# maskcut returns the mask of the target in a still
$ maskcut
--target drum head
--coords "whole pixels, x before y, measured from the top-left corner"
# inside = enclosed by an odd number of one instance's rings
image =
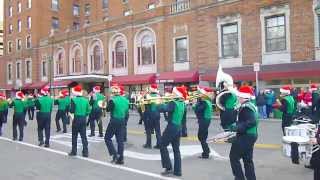
[[[295,142],[299,144],[306,144],[308,143],[310,139],[308,137],[298,136],[284,136],[283,139],[284,142],[289,143]]]

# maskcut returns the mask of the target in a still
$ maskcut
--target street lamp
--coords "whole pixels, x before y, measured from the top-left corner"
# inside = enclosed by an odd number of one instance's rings
[[[51,57],[49,59],[49,84],[50,94],[52,94],[52,82],[53,74],[52,76],[53,69],[52,64],[54,57],[54,34],[55,30],[52,28],[50,32],[49,38],[50,36],[51,40]]]

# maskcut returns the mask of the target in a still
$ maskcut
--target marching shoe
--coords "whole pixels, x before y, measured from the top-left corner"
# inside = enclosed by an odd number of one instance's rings
[[[143,147],[143,148],[148,149],[152,149],[151,145],[144,144]]]
[[[92,134],[88,135],[88,137],[94,137],[95,135],[96,134]]]
[[[87,153],[82,153],[82,156],[86,158],[90,157],[89,156],[89,154]]]
[[[160,174],[163,176],[168,176],[172,174],[173,174],[173,173],[172,169],[165,169],[165,171]]]
[[[40,143],[39,141],[39,146],[45,145],[44,144],[44,142],[42,140]]]
[[[112,159],[111,163],[115,163],[118,159],[117,155],[114,155]]]
[[[122,160],[120,159],[118,159],[115,163],[115,164],[122,165],[124,164],[123,158]]]
[[[103,134],[99,134],[99,137],[103,137]]]
[[[71,156],[75,156],[78,155],[74,152],[71,152],[67,155]]]
[[[156,145],[152,148],[156,149],[160,149],[160,145]]]
[[[49,148],[51,146],[49,144],[45,144],[44,146],[45,148]]]

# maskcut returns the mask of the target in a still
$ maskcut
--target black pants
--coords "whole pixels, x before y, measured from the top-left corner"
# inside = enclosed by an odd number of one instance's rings
[[[200,120],[199,123],[198,135],[198,139],[200,142],[203,150],[202,157],[209,157],[210,151],[210,149],[207,142],[208,133],[208,129],[210,125],[210,121]]]
[[[0,136],[2,136],[2,132],[3,118],[3,112],[0,112]]]
[[[102,116],[102,110],[100,109],[92,109],[92,111],[89,116],[89,120],[91,132],[91,135],[94,136],[95,134],[95,122],[97,122],[99,130],[99,135],[102,136],[103,136],[103,129],[102,118],[101,120]]]
[[[39,142],[43,142],[43,135],[43,131],[45,131],[45,141],[44,143],[47,145],[49,145],[50,137],[51,118],[51,113],[43,113],[39,112],[37,115],[38,131],[38,138]]]
[[[157,141],[156,145],[159,146],[160,146],[161,135],[160,124],[160,114],[158,113],[153,113],[149,112],[149,114],[145,118],[146,136],[146,145],[148,146],[152,146],[152,134],[151,136],[153,129],[155,132],[155,133]]]
[[[125,119],[120,119],[116,120],[112,118],[111,118],[105,133],[105,137],[104,137],[107,148],[110,155],[111,156],[118,156],[118,160],[123,160],[124,144],[124,139],[125,123]],[[118,147],[117,148],[117,152],[112,141],[112,137],[115,136],[116,138],[117,143]]]
[[[88,155],[88,144],[86,132],[86,117],[79,116],[75,116],[73,121],[72,124],[72,153],[76,154],[77,152],[77,143],[78,135],[79,133],[82,141],[83,151],[82,150],[83,155]]]
[[[182,123],[181,136],[183,137],[187,137],[187,125],[186,118],[183,118]]]
[[[125,122],[124,133],[124,142],[127,142],[127,125],[129,117],[129,115],[125,118]]]
[[[267,103],[266,108],[267,118],[270,118],[270,115],[272,111],[273,110],[272,105],[268,105]]]
[[[142,113],[141,107],[138,107],[137,109],[140,117],[139,122],[139,124],[143,124],[141,123],[145,120],[143,120],[144,118],[143,111]]]
[[[25,114],[23,113],[15,113],[13,116],[13,139],[16,140],[17,140],[18,133],[17,132],[17,125],[19,129],[19,141],[22,141],[24,136],[24,130],[25,122],[25,118],[24,120]]]
[[[283,113],[282,120],[282,127],[283,135],[285,135],[285,127],[291,126],[292,125],[293,117],[292,115],[284,114]]]
[[[29,120],[33,120],[34,118],[34,113],[35,109],[32,105],[32,107],[28,107],[28,116]]]
[[[254,145],[257,139],[257,137],[252,135],[240,135],[242,136],[237,136],[235,140],[232,144],[229,156],[232,170],[235,180],[245,180],[245,176],[246,178],[248,180],[256,180],[255,171],[253,160],[253,151]],[[240,159],[242,159],[244,164],[245,174],[244,176],[244,174],[242,170],[242,166],[240,162]]]
[[[174,155],[174,174],[179,176],[182,172],[181,171],[181,163],[180,144],[181,128],[176,126],[171,123],[169,123],[163,133],[161,138],[160,145],[160,149],[161,157],[162,167],[168,169],[172,169],[172,166],[168,151],[167,146],[171,143],[173,149]]]
[[[59,120],[60,122],[60,118],[62,120],[63,128],[63,132],[66,133],[67,131],[67,118],[66,111],[64,110],[58,110],[56,114],[55,120],[56,124],[57,131],[60,131],[61,129],[60,124]]]

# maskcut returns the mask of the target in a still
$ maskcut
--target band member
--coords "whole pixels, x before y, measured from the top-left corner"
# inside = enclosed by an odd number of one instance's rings
[[[312,152],[312,157],[310,161],[310,164],[311,166],[314,170],[314,180],[319,180],[320,178],[320,150],[318,150],[313,153]],[[314,145],[320,145],[320,128],[318,128],[315,138],[311,138],[310,141],[311,144]],[[320,101],[320,99],[317,100]]]
[[[238,121],[231,126],[231,130],[237,133],[236,137],[232,143],[231,149],[229,154],[232,171],[234,176],[236,180],[244,180],[246,176],[247,180],[256,180],[254,165],[253,160],[253,151],[254,145],[257,139],[258,114],[256,105],[250,101],[254,96],[254,92],[251,86],[241,86],[237,95],[241,104],[238,115]],[[242,170],[242,166],[239,159],[242,159],[244,164],[245,176]]]
[[[33,120],[34,118],[35,105],[34,100],[34,96],[31,94],[29,94],[26,101],[28,102],[26,102],[27,104],[27,108],[28,116],[29,120]]]
[[[60,132],[61,130],[60,123],[60,119],[62,120],[63,128],[63,133],[67,133],[67,123],[68,125],[67,113],[70,105],[70,101],[68,97],[68,91],[66,90],[62,90],[59,94],[59,98],[55,100],[54,104],[57,105],[58,105],[58,111],[57,111],[55,119],[56,123],[57,132]]]
[[[142,124],[144,120],[143,121],[143,116],[144,112],[142,110],[142,105],[139,103],[137,103],[137,110],[139,114],[140,117],[138,125],[139,123],[140,125]],[[141,102],[144,96],[144,93],[143,92],[139,92],[141,93],[137,94],[137,98],[136,102]]]
[[[311,84],[310,91],[311,89],[312,95],[312,104],[311,108],[313,120],[314,123],[319,123],[320,117],[320,107],[318,103],[319,103],[320,95],[320,91],[318,90],[318,86],[315,84]]]
[[[182,121],[181,136],[182,137],[186,137],[188,136],[187,129],[187,116],[186,118],[187,112],[187,107],[188,101],[185,101],[186,104],[184,113]],[[188,88],[183,85],[182,87],[185,88],[185,89],[188,93],[187,89]]]
[[[199,158],[208,159],[210,154],[210,149],[207,143],[208,131],[211,122],[213,111],[212,106],[211,99],[213,95],[213,89],[209,87],[199,87],[198,85],[198,91],[202,94],[195,105],[193,106],[196,116],[198,120],[199,127],[198,132],[198,140],[200,141],[203,151],[203,152]]]
[[[48,86],[46,86],[41,89],[41,97],[39,97],[35,102],[36,109],[40,111],[37,113],[38,133],[39,146],[45,145],[43,146],[47,148],[50,147],[50,133],[51,119],[51,115],[54,101],[53,100],[49,95],[50,95],[50,90]],[[45,131],[45,143],[43,140],[43,131]]]
[[[282,98],[281,101],[277,100],[278,105],[280,105],[279,109],[283,112],[282,119],[282,127],[283,135],[285,135],[285,127],[291,126],[293,121],[293,117],[295,109],[295,101],[291,95],[290,96],[291,88],[291,87],[287,85],[280,88],[280,97]]]
[[[185,111],[185,106],[186,106],[184,101],[187,97],[187,90],[183,87],[176,87],[173,89],[173,93],[176,97],[174,100],[165,105],[161,106],[160,111],[169,113],[167,118],[168,124],[163,133],[160,142],[160,148],[162,167],[166,169],[161,175],[168,175],[172,174],[176,176],[182,176],[181,165],[180,142],[181,131],[182,121]],[[174,167],[172,172],[172,166],[167,147],[171,142],[174,154]]]
[[[89,155],[88,148],[88,144],[86,132],[86,124],[87,118],[90,112],[90,107],[89,102],[87,98],[83,97],[83,94],[82,87],[79,85],[73,88],[72,89],[72,93],[74,97],[71,100],[70,108],[70,112],[74,115],[72,123],[72,149],[70,153],[69,152],[69,156],[76,156],[77,154],[77,144],[78,134],[80,134],[81,139],[83,148],[82,152],[82,156],[84,157],[88,157]]]
[[[124,150],[124,133],[126,116],[127,116],[129,109],[129,100],[122,96],[120,96],[120,89],[118,85],[117,84],[113,84],[111,88],[112,94],[112,96],[108,103],[107,110],[111,114],[109,123],[105,133],[105,142],[109,153],[112,158],[112,162],[118,164],[124,164],[124,158],[123,154]],[[116,136],[116,140],[118,145],[117,151],[116,151],[112,141],[112,137],[115,135]]]
[[[145,148],[152,148],[152,137],[151,135],[153,130],[155,131],[157,142],[155,146],[153,147],[159,149],[160,147],[161,130],[160,129],[160,112],[158,108],[158,104],[154,101],[149,104],[145,105],[144,121],[145,125],[146,135],[146,144],[142,146]],[[151,84],[149,88],[149,92],[151,92],[147,95],[146,99],[156,98],[160,98],[160,97],[157,84]]]
[[[233,79],[230,75],[223,72],[221,67],[220,65],[217,74],[217,78],[216,82],[217,84],[217,88],[219,92],[216,98],[216,105],[219,107],[220,111],[221,127],[226,131],[230,130],[231,125],[236,121],[238,104],[239,104],[236,96],[234,92],[233,83]]]
[[[8,110],[8,103],[6,99],[6,96],[4,94],[0,93],[0,136],[2,136],[2,127],[3,123],[6,123],[6,113]]]
[[[25,97],[23,93],[24,92],[18,91],[16,93],[16,97],[10,105],[10,107],[14,108],[13,121],[13,139],[14,141],[17,140],[17,125],[19,128],[19,141],[23,141],[24,133],[25,119],[24,120],[25,116],[26,108],[24,101],[23,103],[23,100]]]
[[[126,113],[125,121],[124,136],[124,142],[127,142],[127,125],[129,118],[129,110],[127,114]],[[119,86],[120,90],[120,95],[126,98],[126,95],[125,90],[123,86]]]
[[[93,107],[89,116],[89,120],[91,132],[92,133],[88,136],[91,137],[95,136],[95,122],[97,122],[99,129],[99,137],[103,137],[103,133],[102,114],[102,110],[100,106],[99,108],[98,102],[101,101],[105,101],[105,96],[101,94],[101,90],[100,86],[95,86],[93,89],[93,94],[90,100],[90,105]]]

